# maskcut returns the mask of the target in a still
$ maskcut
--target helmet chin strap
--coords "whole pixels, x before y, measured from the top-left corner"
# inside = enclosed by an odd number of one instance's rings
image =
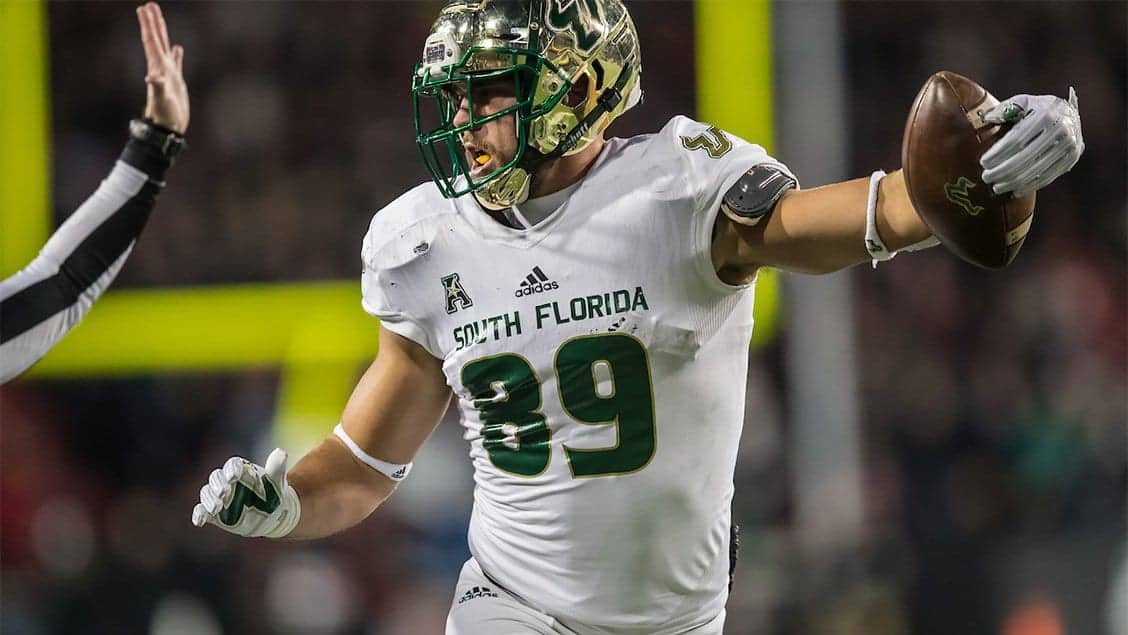
[[[474,197],[482,207],[490,211],[500,211],[527,200],[532,178],[519,164],[509,169],[509,173],[494,182],[488,184],[483,188],[473,192]],[[509,189],[516,190],[512,196],[502,196]],[[497,200],[491,200],[489,194],[493,194]]]
[[[527,201],[533,176],[549,162],[559,158],[572,149],[589,130],[601,117],[615,109],[623,99],[622,91],[631,79],[632,69],[624,68],[614,86],[605,89],[598,99],[597,104],[561,141],[550,153],[542,153],[534,147],[527,147],[521,161],[511,169],[511,173],[500,179],[500,190],[504,191],[505,187],[515,179],[522,179],[515,197],[510,201],[489,201],[477,191],[474,192],[475,198],[485,208],[492,211],[498,211]]]
[[[550,153],[543,153],[532,147],[527,148],[522,160],[518,165],[526,170],[530,175],[534,174],[546,163],[562,156],[575,147],[580,140],[601,117],[615,109],[623,99],[622,91],[630,80],[632,69],[624,68],[615,85],[604,90],[598,99],[596,105],[561,141]]]

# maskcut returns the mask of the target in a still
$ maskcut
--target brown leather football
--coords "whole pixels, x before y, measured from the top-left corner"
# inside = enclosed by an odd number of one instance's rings
[[[919,92],[908,116],[902,146],[902,166],[909,196],[920,217],[942,243],[957,256],[982,267],[996,269],[1007,266],[1019,251],[1033,220],[1034,193],[1015,199],[1011,194],[995,195],[981,177],[980,158],[1005,131],[1005,126],[990,124],[982,120],[983,113],[999,101],[971,79],[949,71],[941,71],[931,76]]]

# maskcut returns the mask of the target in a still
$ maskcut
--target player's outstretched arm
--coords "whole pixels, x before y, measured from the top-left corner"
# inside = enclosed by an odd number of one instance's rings
[[[169,45],[167,29],[159,8],[154,2],[136,9],[147,66],[147,100],[144,112],[147,119],[131,122],[129,140],[118,162],[94,194],[82,204],[52,236],[36,258],[18,273],[0,282],[0,384],[28,369],[82,319],[120,270],[145,225],[164,182],[164,175],[182,145],[189,118],[188,92],[182,73],[183,48]]]
[[[799,272],[817,274],[833,272],[868,260],[872,257],[866,247],[866,217],[871,178],[862,178],[810,189],[788,191],[779,201],[771,213],[754,225],[741,224],[722,214],[718,214],[713,244],[713,258],[716,269],[727,281],[736,282],[751,276],[759,266],[771,266]],[[876,187],[876,228],[889,250],[899,250],[927,239],[931,234],[913,208],[906,191],[902,172],[898,170],[882,178]]]
[[[410,469],[411,461],[446,410],[451,394],[442,372],[441,361],[414,342],[381,328],[381,352],[357,385],[345,409],[340,427],[298,462],[289,473],[285,473],[285,453],[276,449],[263,467],[236,457],[212,473],[191,516],[197,527],[209,523],[240,535],[310,539],[330,535],[359,523],[388,498]]]
[[[718,273],[730,283],[748,280],[760,266],[772,266],[808,273],[828,273],[870,260],[887,260],[899,250],[921,248],[938,244],[920,219],[909,198],[902,170],[884,176],[880,171],[869,177],[807,190],[789,190],[763,220],[750,224],[722,213],[718,216],[713,244],[713,262]],[[1028,194],[1045,187],[1074,167],[1084,150],[1076,94],[1070,89],[1068,100],[1052,96],[1017,95],[1000,103],[984,116],[995,123],[1017,122],[982,158],[982,178],[998,194]]]

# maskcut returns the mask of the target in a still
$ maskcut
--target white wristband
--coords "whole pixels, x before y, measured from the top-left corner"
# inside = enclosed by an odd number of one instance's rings
[[[407,477],[414,463],[402,464],[395,464],[380,460],[368,454],[355,443],[344,430],[342,425],[338,424],[334,429],[334,433],[348,448],[356,458],[370,467],[398,483]]]
[[[877,266],[878,262],[889,260],[895,256],[895,252],[891,252],[881,239],[877,229],[876,218],[876,212],[879,182],[887,174],[880,169],[871,174],[868,194],[866,216],[865,246],[872,259],[873,267]]]
[[[865,246],[872,259],[872,264],[875,269],[878,263],[892,259],[900,251],[914,252],[942,244],[934,235],[896,251],[890,251],[881,238],[878,232],[876,220],[876,213],[878,189],[881,180],[887,174],[883,171],[879,170],[871,173],[867,203],[865,239]]]

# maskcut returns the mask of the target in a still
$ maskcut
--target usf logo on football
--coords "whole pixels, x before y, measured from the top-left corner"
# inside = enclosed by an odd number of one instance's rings
[[[954,183],[945,183],[944,188],[944,192],[947,199],[954,204],[962,208],[969,216],[977,216],[984,208],[981,206],[974,205],[970,199],[969,190],[975,187],[975,183],[966,177],[962,176]]]

